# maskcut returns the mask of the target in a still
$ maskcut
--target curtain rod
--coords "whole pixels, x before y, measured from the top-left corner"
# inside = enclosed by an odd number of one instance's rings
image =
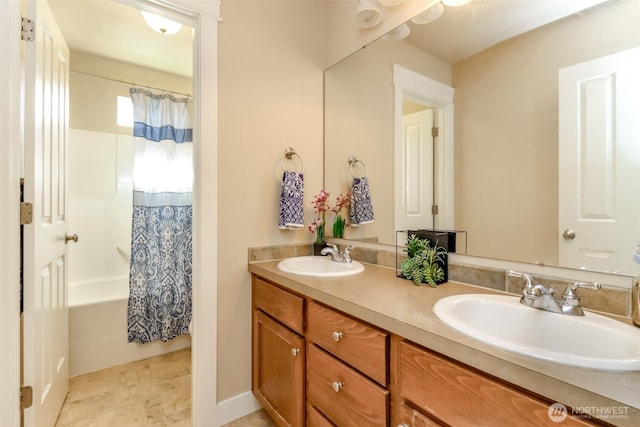
[[[167,93],[184,96],[189,98],[193,98],[192,95],[174,91],[167,90],[162,88],[130,82],[125,81],[111,78],[92,74],[78,71],[69,71],[72,73],[94,78],[105,80],[129,86],[156,90]]]

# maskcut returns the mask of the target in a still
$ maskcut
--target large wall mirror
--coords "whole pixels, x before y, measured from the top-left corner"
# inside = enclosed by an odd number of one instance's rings
[[[637,274],[640,268],[632,259],[640,238],[640,85],[640,2],[636,0],[535,1],[522,2],[476,0],[459,8],[446,8],[438,19],[426,24],[406,23],[410,34],[399,41],[394,33],[375,41],[325,72],[325,187],[333,196],[350,190],[354,176],[364,175],[364,168],[349,166],[348,158],[355,155],[366,167],[376,222],[346,229],[345,239],[394,245],[396,230],[406,227],[402,212],[413,209],[422,219],[408,227],[464,230],[467,234],[466,254],[481,257],[624,274]],[[452,106],[432,93],[451,90]],[[409,76],[409,86],[403,85],[401,76]],[[431,126],[440,128],[437,135],[431,133]],[[571,3],[571,8],[553,9]]]

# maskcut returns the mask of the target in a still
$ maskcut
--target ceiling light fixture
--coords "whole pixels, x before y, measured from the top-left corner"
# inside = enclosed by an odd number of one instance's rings
[[[182,28],[182,24],[154,14],[144,11],[140,11],[147,25],[155,31],[160,33],[164,35],[172,35],[178,32]]]
[[[367,0],[359,0],[357,9],[353,17],[353,25],[355,28],[362,29],[372,28],[378,25],[381,21],[382,16],[380,11],[371,1]]]
[[[379,0],[379,3],[384,6],[389,7],[391,7],[399,5],[405,2],[407,0]]]
[[[386,34],[382,36],[382,39],[386,41],[398,41],[403,39],[407,37],[410,33],[410,27],[405,23],[401,25],[390,31]]]
[[[442,2],[444,5],[453,7],[457,6],[461,6],[465,4],[469,3],[473,0],[442,0]]]
[[[412,22],[420,25],[429,23],[434,21],[440,17],[444,11],[444,5],[440,2],[439,2],[412,18]]]

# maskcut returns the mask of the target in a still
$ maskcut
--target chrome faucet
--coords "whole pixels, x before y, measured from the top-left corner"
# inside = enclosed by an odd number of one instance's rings
[[[321,250],[321,255],[325,256],[330,255],[333,261],[343,263],[352,263],[351,254],[351,250],[355,248],[355,246],[347,246],[341,253],[338,248],[335,244],[327,243],[327,246]]]
[[[579,304],[580,300],[580,296],[575,292],[579,288],[588,288],[598,290],[602,287],[598,282],[575,282],[566,288],[561,297],[562,297],[560,304],[562,308],[562,314],[584,316],[584,313]]]
[[[530,307],[560,314],[582,316],[584,315],[583,309],[579,306],[580,298],[576,291],[579,288],[584,288],[601,289],[601,284],[594,282],[576,282],[566,288],[562,295],[560,300],[554,298],[555,290],[551,288],[547,289],[544,285],[540,284],[533,285],[533,279],[529,274],[508,270],[507,274],[513,277],[517,277],[525,280],[525,284],[520,302],[522,304]]]

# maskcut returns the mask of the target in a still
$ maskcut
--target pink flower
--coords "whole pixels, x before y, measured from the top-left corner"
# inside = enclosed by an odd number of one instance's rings
[[[351,194],[349,193],[346,194],[342,193],[336,198],[336,202],[335,206],[332,210],[333,212],[338,213],[344,208],[348,208],[350,205]]]
[[[312,222],[311,223],[308,228],[308,230],[312,233],[316,232],[317,228],[325,223],[324,222],[322,219],[323,218],[318,218]]]
[[[314,207],[314,212],[322,215],[323,214],[331,209],[328,203],[328,199],[331,194],[322,189],[320,193],[314,196],[312,203]]]

